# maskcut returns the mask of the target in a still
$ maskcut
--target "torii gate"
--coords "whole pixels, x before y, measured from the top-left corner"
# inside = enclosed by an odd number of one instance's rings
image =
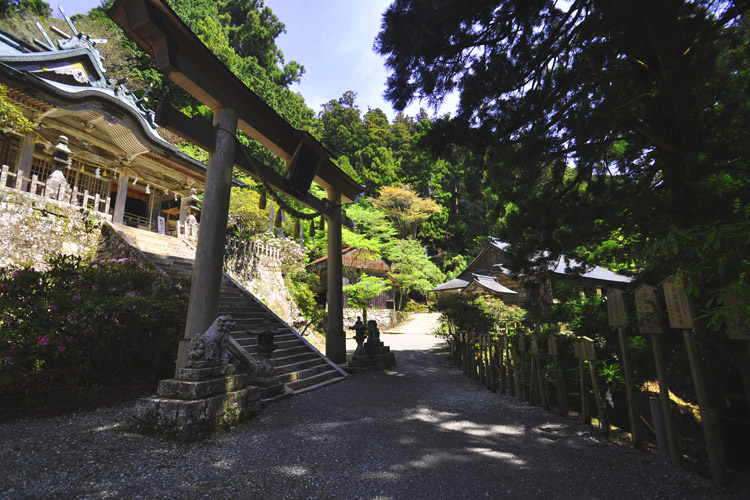
[[[232,166],[236,166],[256,178],[262,177],[267,184],[304,205],[325,215],[328,223],[328,329],[326,333],[326,357],[339,364],[346,362],[345,337],[343,322],[341,232],[342,222],[348,222],[341,208],[342,202],[353,203],[364,189],[331,161],[331,154],[310,135],[293,127],[247,87],[200,41],[167,4],[165,0],[117,0],[108,14],[142,49],[154,57],[158,69],[183,89],[214,112],[214,127],[191,119],[162,105],[157,114],[157,122],[210,152],[201,219],[185,334],[178,351],[177,368],[185,366],[187,345],[192,336],[207,329],[218,315],[223,259],[232,175]],[[287,162],[287,173],[283,177],[265,165],[250,165],[235,136],[238,129]],[[314,198],[308,192],[312,179],[327,191],[327,201]]]

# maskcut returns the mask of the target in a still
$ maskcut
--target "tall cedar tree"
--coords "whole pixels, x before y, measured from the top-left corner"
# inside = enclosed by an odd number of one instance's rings
[[[747,218],[748,147],[748,37],[743,17],[748,1],[641,0],[626,2],[574,1],[566,8],[551,0],[474,1],[447,0],[439,3],[416,0],[396,0],[387,11],[376,44],[391,70],[386,96],[400,109],[419,96],[435,102],[454,90],[461,94],[457,118],[435,125],[432,145],[460,144],[486,159],[489,181],[501,196],[495,213],[511,210],[507,218],[508,236],[522,252],[543,248],[555,254],[574,251],[582,245],[592,248],[613,239],[629,243],[628,250],[639,250],[672,228],[688,228],[714,221],[730,222]]]

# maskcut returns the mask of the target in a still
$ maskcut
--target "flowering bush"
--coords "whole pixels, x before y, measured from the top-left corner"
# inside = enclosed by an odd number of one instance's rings
[[[186,300],[155,270],[147,268],[135,259],[98,260],[87,263],[76,257],[58,256],[48,260],[49,270],[44,272],[31,269],[0,269],[0,383],[11,381],[23,374],[36,371],[61,369],[80,377],[109,378],[120,374],[126,369],[149,373],[171,363],[184,323]]]
[[[281,270],[282,274],[285,278],[293,278],[300,274],[305,272],[305,265],[307,258],[308,249],[299,245],[298,243],[290,239],[284,239],[276,237],[272,232],[266,232],[256,236],[255,241],[259,241],[268,247],[279,250]]]

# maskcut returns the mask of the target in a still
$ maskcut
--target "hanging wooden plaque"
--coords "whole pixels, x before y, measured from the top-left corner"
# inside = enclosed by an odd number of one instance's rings
[[[504,334],[500,336],[502,349],[508,349],[508,344],[509,346],[508,340],[508,336]]]
[[[535,337],[531,337],[531,350],[533,355],[539,355],[539,346],[537,341]]]
[[[626,318],[626,309],[623,291],[616,289],[612,289],[606,294],[607,302],[607,308],[610,326],[618,326],[625,322]]]
[[[694,323],[688,298],[683,285],[681,281],[669,278],[662,283],[666,304],[670,327],[676,329],[690,329],[694,328]]]
[[[747,313],[747,300],[742,300],[735,291],[724,297],[724,304],[730,308],[730,314],[727,318],[727,331],[729,339],[744,340],[750,340],[750,318]]]
[[[644,283],[635,290],[635,303],[637,312],[639,333],[644,334],[656,334],[663,333],[661,322],[661,311],[657,302],[656,292],[657,288]]]
[[[557,356],[558,354],[557,347],[556,338],[552,336],[549,336],[547,340],[548,346],[548,350],[549,354],[553,356]]]
[[[594,344],[593,340],[587,337],[577,337],[574,342],[574,353],[576,358],[591,361],[596,360],[594,348]]]

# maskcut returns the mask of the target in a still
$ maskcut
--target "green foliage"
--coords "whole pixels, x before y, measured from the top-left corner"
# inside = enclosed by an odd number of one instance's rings
[[[164,368],[173,363],[178,340],[182,334],[187,303],[185,298],[155,270],[147,268],[134,259],[98,260],[86,263],[79,258],[60,255],[49,261],[49,270],[43,272],[28,268],[14,270],[5,268],[0,271],[0,328],[4,334],[0,340],[1,375],[0,382],[7,383],[30,372],[63,369],[81,381],[88,379],[101,380],[119,376],[126,371],[154,376],[164,375]]]
[[[458,293],[445,293],[438,295],[435,307],[441,314],[441,321],[449,326],[451,332],[462,332],[484,334],[497,334],[506,323],[519,323],[525,316],[526,312],[517,306],[505,305],[500,299],[479,295],[470,295]]]
[[[293,279],[289,278],[285,278],[285,284],[293,300],[300,310],[303,317],[318,331],[325,331],[325,321],[327,317],[325,309],[319,307],[316,298],[316,293],[320,286],[320,280],[317,274],[313,273],[297,273]],[[301,334],[305,331],[301,329]]]
[[[26,118],[24,114],[15,106],[7,100],[7,88],[0,84],[0,128],[8,129],[20,132],[31,131],[33,125],[30,120]]]
[[[374,206],[384,212],[395,226],[401,238],[415,237],[420,223],[426,220],[432,215],[441,211],[440,206],[429,198],[422,198],[407,186],[383,186],[378,191],[378,197],[369,200]]]
[[[591,338],[597,338],[606,333],[612,332],[608,322],[605,304],[601,295],[595,294],[585,297],[577,286],[563,283],[556,283],[554,290],[555,302],[539,317],[539,311],[535,311],[537,314],[536,319],[544,323],[559,324],[566,324],[571,332],[576,336],[585,336]],[[607,337],[616,344],[613,336],[609,335]]]
[[[28,15],[47,16],[51,15],[51,9],[49,4],[42,0],[2,0],[0,3],[0,17],[5,17],[15,13]]]
[[[260,195],[255,189],[255,182],[248,177],[241,177],[241,180],[247,185],[244,187],[232,187],[230,200],[228,226],[229,232],[235,236],[244,239],[251,239],[256,236],[267,231],[269,226],[269,212],[268,207],[263,209],[259,208]]]
[[[750,40],[744,19],[746,4],[703,1],[603,3],[586,0],[570,4],[518,1],[465,3],[457,0],[435,3],[399,0],[387,12],[376,45],[392,71],[386,95],[400,108],[416,96],[438,101],[454,88],[461,92],[461,107],[455,119],[437,121],[423,141],[438,154],[471,165],[475,180],[487,172],[486,182],[497,196],[488,211],[502,220],[503,238],[514,243],[519,255],[539,255],[545,249],[549,259],[565,253],[645,268],[643,249],[673,227],[685,229],[718,220],[729,224],[746,217],[748,169],[744,168],[749,134],[746,91],[750,86],[747,52]],[[509,202],[519,209],[508,213]],[[435,38],[428,33],[446,34]]]
[[[361,199],[358,203],[347,207],[347,214],[355,224],[356,231],[365,237],[374,242],[379,251],[388,247],[397,235],[397,231],[390,220],[388,220],[387,215],[384,211],[374,208],[365,199]]]
[[[400,300],[399,309],[403,303],[405,297],[413,294],[424,295],[433,287],[442,282],[444,276],[437,267],[429,258],[426,253],[426,249],[415,239],[393,241],[385,256],[391,264],[391,277],[399,283]]]
[[[367,318],[367,306],[369,300],[376,297],[382,293],[391,289],[385,280],[379,277],[361,274],[357,282],[343,287],[343,292],[348,294],[347,303],[353,307],[361,308],[363,313],[363,320],[366,324]]]

